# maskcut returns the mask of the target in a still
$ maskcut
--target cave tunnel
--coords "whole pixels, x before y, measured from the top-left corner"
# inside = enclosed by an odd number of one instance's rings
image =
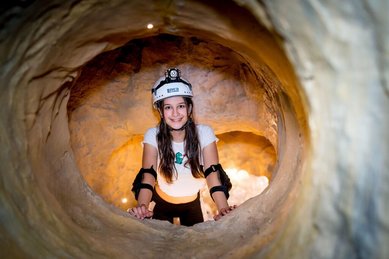
[[[386,258],[389,252],[383,244],[388,243],[387,197],[388,136],[386,130],[388,122],[387,53],[388,35],[377,33],[385,30],[387,19],[382,15],[386,1],[371,3],[318,3],[314,1],[182,1],[102,1],[19,1],[1,8],[1,135],[1,216],[0,255],[5,258],[217,258]],[[236,211],[218,221],[208,220],[190,228],[151,219],[140,221],[129,216],[125,210],[135,202],[129,187],[141,165],[141,142],[146,129],[156,125],[158,117],[151,105],[150,88],[168,67],[178,67],[193,86],[196,121],[213,126],[217,136],[221,163],[229,170],[230,177],[245,183],[232,193],[232,202],[240,204]],[[266,177],[268,183],[261,189],[254,184],[256,177]],[[372,145],[379,155],[369,156]],[[216,213],[211,205],[208,214]]]

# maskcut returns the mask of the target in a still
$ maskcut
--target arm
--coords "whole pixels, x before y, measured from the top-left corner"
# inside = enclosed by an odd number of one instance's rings
[[[213,192],[212,197],[217,207],[219,214],[215,216],[215,220],[217,220],[231,211],[237,207],[235,206],[229,206],[224,192],[217,191],[219,192]],[[213,142],[208,145],[203,149],[204,159],[204,168],[206,169],[212,165],[215,165],[219,163],[218,153],[216,144],[217,143]],[[221,185],[221,183],[218,176],[219,172],[215,171],[208,175],[206,179],[209,190],[210,189],[215,186]]]
[[[138,203],[137,207],[129,209],[128,211],[131,215],[141,219],[143,219],[147,217],[151,217],[153,215],[152,211],[147,210],[153,194],[152,191],[148,189],[141,189],[139,193],[138,199]],[[145,143],[143,149],[142,164],[142,168],[150,168],[153,166],[154,169],[156,169],[157,163],[157,158],[158,156],[156,148],[149,144]],[[149,184],[154,187],[155,185],[155,179],[150,173],[145,173],[143,177],[142,183]]]

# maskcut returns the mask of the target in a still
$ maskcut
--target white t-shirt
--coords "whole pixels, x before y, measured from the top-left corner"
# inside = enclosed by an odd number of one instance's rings
[[[187,160],[184,147],[184,142],[179,143],[173,142],[172,143],[173,150],[175,154],[175,166],[178,172],[173,172],[172,183],[168,183],[157,169],[157,182],[160,189],[167,194],[174,197],[191,196],[197,194],[200,189],[204,187],[205,183],[205,178],[194,178],[189,167],[184,166]],[[215,135],[212,128],[206,125],[196,125],[201,149],[200,162],[203,165],[202,152],[203,148],[212,143],[218,140]],[[157,137],[158,127],[148,129],[144,136],[144,142],[153,146],[158,150]],[[159,167],[159,155],[157,168]]]

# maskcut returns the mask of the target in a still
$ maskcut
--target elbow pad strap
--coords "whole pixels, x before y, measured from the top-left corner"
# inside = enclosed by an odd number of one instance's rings
[[[215,165],[212,165],[207,169],[204,171],[204,175],[206,179],[209,175],[210,174],[213,172],[217,171],[221,165],[219,164]]]
[[[143,179],[144,173],[148,173],[152,175],[156,180],[157,178],[157,174],[153,168],[153,165],[150,169],[141,168],[133,182],[132,186],[133,186],[131,191],[134,193],[135,197],[136,201],[137,200],[141,189],[148,189],[152,191],[152,193],[154,189],[152,185],[146,183],[142,183]]]
[[[146,168],[141,168],[138,174],[138,175],[141,174],[142,174],[142,178],[144,173],[148,173],[154,176],[155,179],[157,179],[157,174],[152,165],[151,168],[145,169]]]
[[[215,186],[210,189],[210,194],[212,199],[213,199],[212,194],[215,192],[221,191],[224,192],[224,193],[226,197],[227,200],[229,197],[229,192],[226,186],[222,185],[218,185],[220,186]]]

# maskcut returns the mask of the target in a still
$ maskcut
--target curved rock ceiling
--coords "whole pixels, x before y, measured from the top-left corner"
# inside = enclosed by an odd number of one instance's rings
[[[384,244],[388,243],[388,165],[388,87],[388,40],[386,11],[387,1],[342,3],[319,3],[315,1],[184,1],[49,1],[21,1],[2,8],[0,39],[1,80],[0,143],[1,181],[0,254],[6,258],[64,257],[79,258],[197,257],[204,258],[226,257],[307,258],[388,258],[389,252]],[[199,86],[196,113],[198,120],[214,127],[226,149],[221,149],[221,155],[251,169],[257,164],[271,177],[270,185],[264,192],[246,201],[233,213],[217,222],[209,221],[187,228],[156,220],[139,221],[130,217],[89,182],[86,177],[101,166],[117,172],[140,140],[145,128],[152,126],[157,119],[145,101],[151,84],[168,65],[177,65],[186,72],[192,84]],[[258,156],[256,162],[244,164],[248,157],[230,156],[228,144],[248,139],[261,143],[263,138],[274,150],[275,163]],[[103,109],[118,111],[107,116]],[[113,153],[121,155],[106,161]],[[239,143],[239,149],[247,148],[246,144]],[[125,164],[124,168],[136,166]]]

